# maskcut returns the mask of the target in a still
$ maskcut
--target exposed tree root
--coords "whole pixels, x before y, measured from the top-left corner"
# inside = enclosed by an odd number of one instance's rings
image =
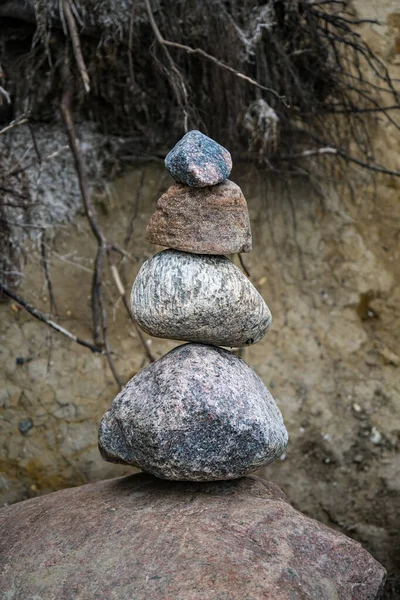
[[[71,340],[91,350],[92,352],[97,353],[104,354],[104,352],[101,348],[82,339],[73,334],[49,318],[43,313],[28,303],[20,296],[8,289],[5,285],[0,282],[0,292],[12,299],[21,306],[35,318],[49,326],[49,327],[62,334]]]
[[[74,85],[73,80],[67,70],[65,80],[65,90],[62,98],[61,109],[71,151],[73,155],[81,192],[84,209],[93,234],[96,239],[98,246],[92,283],[92,305],[94,340],[96,345],[103,343],[110,368],[119,387],[123,387],[122,381],[116,369],[112,356],[108,333],[108,316],[103,293],[102,284],[105,256],[114,246],[109,244],[97,221],[94,208],[91,199],[84,159],[76,133],[71,111]]]

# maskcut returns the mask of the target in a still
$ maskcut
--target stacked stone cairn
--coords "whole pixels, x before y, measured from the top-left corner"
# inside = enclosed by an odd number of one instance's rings
[[[166,158],[167,167],[177,182],[161,198],[148,227],[148,240],[170,247],[144,263],[132,288],[132,310],[138,323],[149,334],[191,342],[173,350],[131,379],[100,422],[99,448],[105,460],[133,465],[148,472],[68,489],[0,509],[0,569],[5,598],[20,598],[150,600],[259,599],[378,600],[382,595],[386,571],[358,543],[295,511],[282,491],[272,483],[256,477],[241,477],[276,459],[286,447],[287,433],[275,402],[257,375],[236,355],[220,346],[239,347],[260,341],[272,323],[267,305],[243,274],[224,254],[251,250],[251,238],[246,203],[239,188],[227,179],[231,166],[230,153],[197,131],[187,134]]]
[[[131,299],[132,313],[139,326],[152,336],[190,342],[176,348],[132,378],[118,395],[102,419],[99,432],[99,448],[104,460],[135,466],[162,479],[198,481],[237,479],[276,460],[284,452],[288,438],[281,414],[270,393],[256,373],[237,355],[220,347],[239,348],[254,344],[263,338],[271,324],[271,313],[264,300],[238,267],[224,255],[252,251],[251,233],[247,204],[240,188],[228,179],[232,166],[231,156],[226,149],[198,131],[191,131],[184,136],[165,158],[166,167],[176,181],[159,200],[147,228],[147,240],[168,248],[152,257],[143,264],[133,285]]]

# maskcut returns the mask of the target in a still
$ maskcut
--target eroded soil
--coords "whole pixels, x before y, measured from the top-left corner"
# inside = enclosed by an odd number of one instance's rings
[[[353,194],[319,193],[301,181],[294,181],[289,194],[285,186],[273,186],[254,170],[244,167],[231,176],[242,187],[249,204],[253,230],[253,252],[242,257],[253,282],[265,298],[273,314],[273,328],[261,342],[245,350],[242,356],[265,381],[281,408],[291,438],[288,450],[282,458],[261,473],[281,486],[298,509],[359,540],[390,572],[387,598],[399,598],[400,560],[400,462],[398,453],[400,437],[400,244],[399,183],[389,178],[380,181],[376,196],[368,182],[357,184]],[[101,461],[97,448],[97,426],[117,390],[105,359],[49,330],[13,303],[0,303],[1,352],[1,478],[3,502],[14,502],[65,487],[133,471]],[[110,196],[97,199],[97,210],[108,237],[122,245],[132,222],[131,238],[127,248],[134,261],[112,257],[129,289],[142,262],[157,250],[144,241],[144,230],[157,198],[170,182],[162,167],[146,165],[114,183]],[[90,287],[95,245],[84,216],[78,216],[71,226],[58,228],[49,250],[49,267],[57,308],[57,322],[86,340],[91,340]],[[118,370],[124,382],[148,363],[139,340],[125,312],[109,270],[105,278],[110,335]],[[49,296],[38,252],[34,245],[27,252],[24,283],[18,293],[46,313],[49,309]],[[174,342],[153,339],[150,346],[158,358],[174,346]]]

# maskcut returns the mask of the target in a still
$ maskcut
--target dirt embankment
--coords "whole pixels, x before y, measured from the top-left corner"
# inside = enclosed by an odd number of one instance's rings
[[[273,327],[262,342],[245,350],[243,358],[256,369],[280,405],[291,437],[285,458],[264,470],[263,475],[279,483],[298,509],[360,540],[369,551],[388,568],[390,576],[386,598],[400,598],[400,469],[398,457],[400,432],[400,185],[395,177],[378,178],[375,191],[369,179],[354,183],[353,193],[338,194],[332,189],[322,193],[296,180],[290,189],[272,184],[253,169],[242,166],[231,177],[241,185],[250,205],[255,251],[243,257],[252,280],[268,302],[274,318]],[[97,424],[117,391],[105,359],[50,331],[10,302],[0,304],[1,485],[3,502],[12,502],[65,487],[132,471],[102,462],[97,451]],[[48,260],[60,324],[91,341],[90,287],[95,245],[84,216],[78,216],[71,225],[58,228]],[[144,241],[144,229],[158,197],[169,182],[161,166],[138,168],[113,184],[109,193],[97,199],[96,206],[108,238],[123,242],[131,216],[136,214],[129,251],[135,262],[126,262],[122,270],[129,286],[143,261],[156,250]],[[110,314],[110,330],[117,368],[125,381],[147,364],[142,347],[122,308],[114,282],[106,275],[106,296]],[[381,2],[380,7],[386,26],[364,32],[398,78],[400,21],[393,2]],[[37,248],[28,248],[22,296],[45,312],[49,310],[49,298]],[[398,133],[389,127],[376,130],[376,155],[387,165],[398,170]],[[175,345],[171,342],[153,339],[153,352],[158,358]],[[373,2],[355,2],[360,16],[372,17]]]
[[[265,469],[264,475],[279,483],[299,509],[359,539],[390,571],[400,568],[398,513],[400,506],[400,474],[398,456],[400,430],[400,352],[398,346],[400,320],[399,255],[400,214],[398,182],[386,179],[375,197],[368,185],[358,188],[353,196],[319,195],[308,186],[297,181],[290,192],[268,184],[255,170],[244,169],[233,174],[248,199],[253,228],[255,250],[243,258],[253,281],[270,305],[274,320],[272,329],[260,343],[245,350],[244,357],[263,379],[279,403],[290,434],[290,444],[284,459]],[[50,338],[48,329],[11,304],[0,305],[2,393],[2,477],[4,501],[11,502],[59,488],[119,474],[130,470],[101,462],[97,449],[97,423],[117,391],[104,359],[55,334]],[[95,246],[84,217],[78,217],[74,225],[57,232],[49,262],[60,324],[90,340],[90,284]],[[109,276],[105,285],[111,318],[110,329],[117,367],[125,381],[147,363],[137,336],[127,321],[114,284]],[[131,283],[141,263],[156,250],[144,241],[144,229],[159,194],[169,181],[162,168],[146,166],[129,250],[136,264],[125,264],[126,281]],[[111,197],[96,203],[109,238],[122,241],[143,172],[140,168],[115,183]],[[48,310],[48,297],[38,252],[31,251],[22,294],[41,309]],[[158,357],[174,346],[173,342],[153,339],[152,349]]]

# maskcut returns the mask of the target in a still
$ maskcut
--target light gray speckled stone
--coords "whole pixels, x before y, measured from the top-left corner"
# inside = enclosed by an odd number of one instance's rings
[[[101,421],[99,432],[99,449],[105,460],[133,465],[164,479],[204,481],[238,478],[270,463],[281,455],[287,445],[288,437],[280,412],[271,395],[255,372],[240,358],[228,351],[219,348],[197,344],[187,344],[176,348],[132,378],[116,398]]]
[[[265,334],[270,326],[272,318],[268,306],[252,284],[239,269],[226,257],[218,256],[198,255],[172,250],[166,250],[154,256],[143,264],[133,285],[131,297],[131,304],[133,316],[142,329],[151,335],[158,337],[176,339],[232,347],[239,347],[249,345],[259,341]]]

